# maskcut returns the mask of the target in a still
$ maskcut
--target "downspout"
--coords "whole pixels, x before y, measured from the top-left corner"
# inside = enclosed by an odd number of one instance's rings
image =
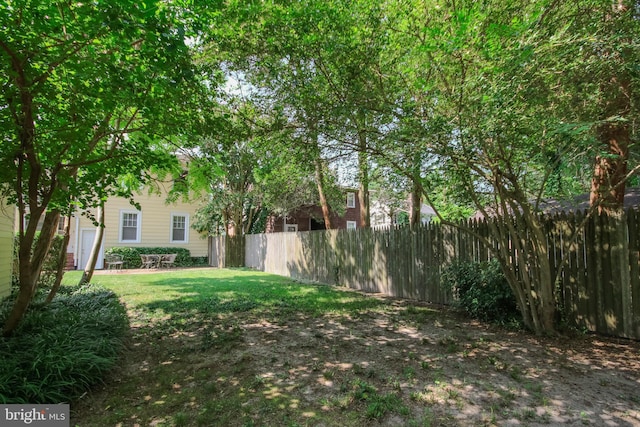
[[[77,271],[78,267],[78,259],[79,237],[79,219],[78,215],[74,215],[75,217],[75,245],[73,253],[74,253],[74,267]]]

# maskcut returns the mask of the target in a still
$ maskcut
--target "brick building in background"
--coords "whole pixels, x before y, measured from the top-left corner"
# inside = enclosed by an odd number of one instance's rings
[[[323,218],[321,206],[316,205],[308,205],[299,208],[285,217],[279,216],[268,216],[265,229],[265,233],[282,232],[286,231],[288,232],[322,230],[326,229]],[[331,219],[333,229],[353,229],[361,227],[360,220],[360,206],[359,202],[358,191],[353,189],[345,189],[345,208],[343,216],[332,212]]]

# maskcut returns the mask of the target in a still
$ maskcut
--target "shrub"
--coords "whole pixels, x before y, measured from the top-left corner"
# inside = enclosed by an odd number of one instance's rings
[[[502,323],[520,322],[521,318],[514,296],[505,278],[497,261],[488,262],[456,262],[444,269],[442,276],[442,282],[444,286],[452,290],[458,305],[471,316],[481,320]]]
[[[0,338],[0,403],[54,403],[69,402],[77,398],[95,384],[100,382],[105,374],[115,366],[122,348],[125,335],[128,328],[128,320],[125,309],[113,292],[94,285],[86,285],[82,287],[62,287],[57,298],[49,305],[43,306],[41,302],[47,293],[39,294],[23,321],[11,337]],[[0,308],[0,314],[5,317],[10,307],[7,300]]]
[[[191,262],[190,266],[207,266],[209,265],[209,261],[208,256],[201,256],[199,257],[191,257],[190,262]]]
[[[42,270],[39,280],[38,285],[40,287],[50,288],[54,284],[57,271],[59,267],[59,254],[62,248],[64,241],[64,235],[55,235],[48,252],[43,263]],[[14,237],[14,243],[12,275],[12,284],[17,287],[19,275],[18,271],[19,267],[18,253],[19,243],[17,233]],[[40,236],[39,231],[33,243],[32,251]]]

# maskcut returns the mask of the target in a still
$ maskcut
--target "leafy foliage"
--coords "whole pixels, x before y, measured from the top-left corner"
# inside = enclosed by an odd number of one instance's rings
[[[468,262],[456,262],[444,269],[441,278],[443,286],[452,290],[457,298],[457,304],[465,310],[472,317],[485,321],[489,321],[506,324],[517,323],[521,316],[517,308],[516,301],[507,281],[502,273],[499,263],[494,261],[480,263]]]
[[[0,339],[0,356],[3,362],[0,366],[0,403],[55,403],[70,402],[101,381],[106,373],[115,366],[118,360],[128,326],[128,320],[125,309],[113,292],[94,285],[79,287],[62,287],[58,298],[49,305],[43,307],[35,302],[16,332],[12,337]],[[8,312],[8,300],[0,308],[3,318]]]
[[[62,235],[56,235],[53,240],[45,258],[43,264],[43,271],[40,277],[38,286],[48,288],[52,285],[55,280],[55,275],[59,268],[65,268],[59,265],[59,254],[64,242],[64,239]],[[18,236],[14,236],[14,243],[12,277],[12,283],[16,285],[18,284],[18,267],[19,263],[18,256]],[[37,242],[39,235],[38,233],[34,242],[34,247]]]
[[[152,175],[176,168],[177,162],[167,141],[184,134],[195,121],[188,113],[195,110],[193,102],[202,86],[185,40],[189,27],[171,2],[99,1],[88,2],[17,1],[3,4],[0,16],[0,77],[4,84],[0,101],[0,160],[6,167],[0,170],[0,186],[7,191],[7,199],[17,206],[19,214],[19,291],[14,308],[4,325],[3,332],[8,335],[16,328],[36,291],[43,260],[50,245],[59,215],[98,206],[109,196],[117,195],[131,199],[134,191]],[[39,223],[43,223],[40,240],[34,239]]]
[[[31,162],[21,175],[15,173],[19,163],[10,162],[0,175],[0,181],[11,183],[17,191],[19,184],[16,179],[37,179],[53,183],[50,207],[69,208],[68,197],[72,196],[82,205],[93,206],[100,197],[114,193],[128,193],[119,178],[129,173],[142,179],[144,172],[171,160],[155,139],[171,124],[178,125],[165,113],[190,99],[176,88],[185,87],[194,77],[187,48],[182,37],[185,29],[172,18],[170,8],[148,3],[142,4],[127,1],[116,4],[109,2],[95,2],[64,5],[44,2],[18,2],[2,15],[3,43],[0,53],[0,72],[7,81],[3,95],[0,122],[4,123],[0,158],[12,158],[28,144],[37,141],[38,159],[25,159]],[[27,142],[24,132],[32,127],[40,129]],[[38,175],[46,170],[50,175]]]

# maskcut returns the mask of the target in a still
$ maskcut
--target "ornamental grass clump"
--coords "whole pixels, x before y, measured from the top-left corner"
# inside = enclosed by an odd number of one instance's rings
[[[0,338],[0,403],[57,403],[73,401],[96,384],[101,382],[106,373],[115,366],[120,354],[129,324],[125,309],[113,292],[95,285],[85,285],[81,287],[63,287],[54,301],[48,305],[42,305],[43,295],[36,299],[24,320],[10,337]],[[10,308],[7,301],[0,308],[0,314],[4,317]]]

